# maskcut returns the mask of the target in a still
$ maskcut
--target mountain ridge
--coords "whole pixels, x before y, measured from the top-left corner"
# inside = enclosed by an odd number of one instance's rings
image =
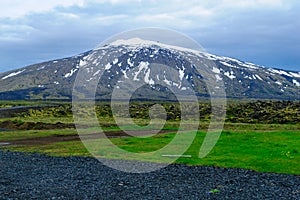
[[[189,82],[199,97],[204,96],[209,96],[202,77],[189,63],[188,59],[198,60],[197,63],[204,63],[203,67],[205,67],[213,74],[217,81],[224,81],[227,98],[248,98],[269,99],[300,100],[300,72],[275,68],[269,68],[251,63],[228,57],[215,55],[201,51],[161,43],[157,41],[149,41],[136,38],[125,40],[118,40],[113,42],[75,56],[49,61],[31,65],[18,69],[0,73],[0,99],[72,99],[72,90],[77,72],[84,68],[88,77],[90,77],[90,81],[94,81],[98,78],[99,74],[103,73],[104,79],[100,81],[98,93],[96,97],[100,99],[109,99],[109,94],[112,90],[112,86],[119,87],[118,80],[122,75],[131,77],[133,81],[141,80],[150,86],[147,90],[150,94],[149,96],[158,95],[158,90],[164,91],[163,87],[156,86],[160,79],[165,79],[165,83],[175,88],[182,89],[184,87],[178,78],[183,78]],[[167,73],[164,78],[160,75],[154,74],[153,69],[148,63],[156,62],[167,65],[176,70],[179,74],[170,76]],[[112,57],[107,63],[103,64],[101,58],[106,57]],[[213,63],[211,66],[204,66],[206,62]],[[189,67],[182,68],[183,64]],[[89,67],[85,66],[88,61]],[[169,96],[166,94],[164,100]],[[112,58],[117,55],[117,58]]]

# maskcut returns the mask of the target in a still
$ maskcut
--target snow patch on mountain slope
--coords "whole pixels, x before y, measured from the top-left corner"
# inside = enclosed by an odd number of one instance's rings
[[[127,60],[127,64],[131,67],[135,66],[134,65],[133,61],[132,63],[130,58],[129,57]]]
[[[275,73],[280,75],[284,75],[289,77],[300,78],[300,73],[290,72],[289,72],[283,70],[273,69],[271,68],[267,70],[271,71],[269,72]]]
[[[259,75],[255,74],[255,75],[259,80],[263,81],[263,80]]]
[[[68,73],[64,75],[66,76],[63,77],[67,78],[72,77],[72,75],[79,69],[75,68],[77,69],[70,69],[72,70]]]
[[[231,80],[236,78],[236,76],[235,76],[233,71],[229,72],[225,72],[224,75],[231,79]]]
[[[172,81],[171,81],[167,79],[165,74],[164,73],[164,78],[163,83],[164,81],[167,85],[171,86],[172,85]]]
[[[133,80],[138,81],[139,81],[138,76],[144,69],[144,74],[148,68],[149,64],[148,62],[141,62],[138,67],[138,70],[135,74]]]
[[[153,81],[154,80],[150,78],[150,68],[148,68],[145,74],[144,81],[144,82],[150,84],[148,85],[153,85],[156,83]]]
[[[116,58],[113,62],[114,65],[118,63],[118,58]]]
[[[281,75],[285,74],[280,71],[282,70],[270,69],[268,70],[274,73],[276,73]]]
[[[79,65],[79,67],[83,67],[89,63],[84,60],[80,60]]]
[[[105,70],[108,70],[113,66],[109,63],[105,65]]]
[[[219,76],[221,75],[216,74],[215,76],[217,81],[222,81],[223,79]]]
[[[122,72],[125,79],[129,79],[127,75],[126,70],[121,70],[121,72]]]
[[[184,74],[185,69],[183,65],[183,69],[179,69],[179,77],[181,81],[182,81],[185,74],[185,72]]]
[[[300,82],[296,81],[298,80],[293,79],[293,84],[294,84],[299,87],[300,87]]]
[[[215,74],[220,74],[221,73],[220,69],[219,69],[215,67],[214,66],[212,72],[217,73]]]
[[[235,65],[233,65],[223,61],[220,61],[220,63],[228,67],[235,68],[239,69],[240,68]]]
[[[25,69],[15,72],[13,72],[6,76],[2,77],[2,80],[4,80],[11,77],[18,75],[25,71],[27,69]]]
[[[251,63],[246,63],[248,62],[244,63],[239,61],[238,64],[241,66],[251,69],[255,70],[259,69],[259,67]],[[263,68],[265,67],[259,66],[262,68]]]
[[[97,70],[93,75],[93,76],[97,76],[101,71],[102,70]]]
[[[37,68],[38,71],[44,69],[45,69],[46,66],[42,66],[42,67]]]
[[[296,78],[300,78],[300,72],[298,73],[290,72],[291,75]]]

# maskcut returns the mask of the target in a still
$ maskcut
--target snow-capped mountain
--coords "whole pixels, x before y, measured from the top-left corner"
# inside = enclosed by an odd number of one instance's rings
[[[191,49],[164,44],[157,42],[133,38],[126,40],[118,40],[93,50],[74,57],[66,58],[37,64],[0,74],[0,99],[24,99],[47,98],[57,99],[58,98],[70,99],[72,96],[72,91],[77,74],[80,70],[81,76],[81,85],[77,87],[78,91],[82,91],[84,95],[80,98],[90,98],[87,88],[91,83],[95,84],[99,82],[97,92],[97,98],[104,99],[109,99],[113,88],[119,88],[123,86],[124,80],[129,80],[134,83],[146,84],[136,97],[160,99],[166,99],[171,97],[172,92],[160,82],[183,93],[188,89],[194,90],[199,97],[205,97],[209,96],[206,79],[207,73],[217,82],[224,84],[226,94],[228,98],[247,98],[300,100],[300,72],[268,68],[226,57],[218,56],[200,51]],[[199,67],[203,70],[204,74],[198,71]],[[163,70],[163,66],[169,67]],[[160,70],[157,66],[161,66]]]

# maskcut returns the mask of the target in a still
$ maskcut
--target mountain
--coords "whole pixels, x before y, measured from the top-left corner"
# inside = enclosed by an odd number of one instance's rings
[[[146,84],[135,97],[140,98],[168,99],[173,98],[171,90],[177,90],[183,92],[188,88],[192,88],[198,97],[209,97],[207,86],[206,75],[199,73],[199,68],[206,72],[214,77],[216,82],[223,82],[227,97],[232,98],[278,99],[287,100],[300,100],[300,72],[269,68],[227,57],[218,56],[200,51],[164,44],[158,42],[143,40],[136,38],[125,40],[119,40],[76,56],[32,65],[22,68],[0,74],[0,99],[71,99],[74,82],[79,71],[81,74],[81,85],[76,88],[78,91],[82,91],[82,95],[77,98],[90,98],[94,95],[89,94],[87,87],[93,83],[97,83],[100,77],[96,97],[100,99],[109,99],[113,89],[122,87],[122,83],[121,78],[129,80],[133,83]],[[153,63],[170,67],[163,70],[154,67]],[[160,85],[163,81],[166,86]],[[167,86],[174,88],[170,90]]]

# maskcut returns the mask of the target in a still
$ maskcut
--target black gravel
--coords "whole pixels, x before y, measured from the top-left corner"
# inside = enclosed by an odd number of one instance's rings
[[[0,151],[0,199],[240,199],[300,199],[300,176],[265,173],[258,173],[253,171],[238,169],[228,169],[209,167],[192,167],[181,165],[172,165],[158,171],[144,174],[133,174],[121,172],[107,167],[102,164],[97,160],[92,158],[78,157],[51,157],[43,155]]]

